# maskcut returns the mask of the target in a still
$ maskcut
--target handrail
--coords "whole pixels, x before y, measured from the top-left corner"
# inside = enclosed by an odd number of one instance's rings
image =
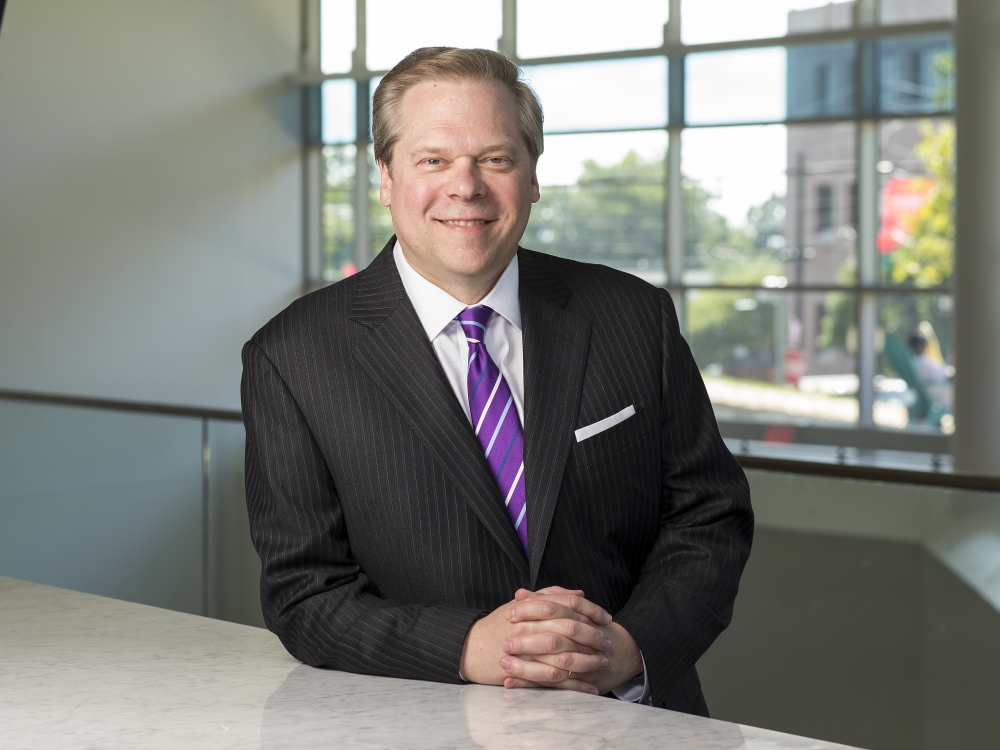
[[[1000,492],[1000,477],[953,473],[928,472],[838,463],[837,464],[737,454],[736,458],[744,468],[768,471],[902,484],[933,486],[964,490]],[[47,393],[0,389],[0,399],[150,414],[236,421],[242,421],[241,411],[177,406],[173,405],[72,396]]]
[[[776,426],[787,430],[787,442],[797,444],[843,447],[878,450],[891,450],[945,455],[952,453],[952,436],[928,431],[896,430],[856,426],[832,427],[828,426],[785,424],[778,425],[762,422],[739,422],[719,418],[718,425],[723,438],[768,442],[768,432]]]
[[[113,410],[151,414],[234,421],[242,421],[242,413],[238,410],[227,410],[133,401],[96,398],[37,392],[0,389],[0,399],[52,404],[76,407]]]
[[[744,469],[749,469],[827,477],[841,479],[854,479],[890,483],[941,487],[962,490],[1000,492],[1000,477],[957,473],[930,472],[840,463],[827,463],[740,454],[734,455]]]

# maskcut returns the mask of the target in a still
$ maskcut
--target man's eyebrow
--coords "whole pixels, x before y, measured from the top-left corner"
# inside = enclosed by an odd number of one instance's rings
[[[453,150],[453,147],[445,145],[435,145],[431,144],[417,147],[410,153],[414,157],[433,154],[441,154]],[[513,144],[507,143],[500,143],[487,146],[479,150],[480,153],[484,153],[500,151],[509,151],[514,149]]]

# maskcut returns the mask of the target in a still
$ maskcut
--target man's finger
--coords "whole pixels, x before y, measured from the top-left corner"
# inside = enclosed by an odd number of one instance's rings
[[[572,590],[557,586],[551,586],[539,590],[536,592],[522,588],[517,590],[515,594],[515,600],[520,601],[535,596],[541,595],[560,594],[585,596],[584,590]]]
[[[535,682],[547,687],[553,687],[569,678],[569,669],[563,669],[536,661],[532,656],[530,661],[513,655],[507,655],[500,660],[500,667],[511,676],[522,678]]]
[[[557,689],[568,690],[595,695],[599,694],[597,688],[591,684],[574,678],[566,679],[555,685],[543,685],[523,678],[507,677],[504,682],[504,687],[508,689],[538,688],[553,687]]]
[[[592,673],[607,668],[609,664],[608,658],[600,654],[589,655],[571,651],[551,654],[531,654],[531,659],[536,663],[546,664],[576,674]]]
[[[604,631],[589,622],[567,619],[553,619],[551,620],[525,621],[517,624],[512,638],[521,637],[537,634],[551,634],[564,637],[579,645],[571,649],[585,653],[592,652],[604,652],[610,649],[612,644]]]
[[[582,596],[571,594],[537,595],[533,597],[515,602],[509,609],[507,613],[508,620],[515,622],[531,619],[551,619],[559,617],[568,617],[572,619],[587,618],[597,625],[602,626],[610,624],[612,620],[611,615],[602,608]],[[572,612],[575,616],[566,614],[565,610]]]
[[[501,648],[505,653],[518,655],[531,654],[556,654],[566,652],[574,652],[586,655],[604,656],[599,650],[580,643],[552,630],[542,630],[538,632],[512,636],[501,643]],[[580,671],[576,666],[570,668]]]

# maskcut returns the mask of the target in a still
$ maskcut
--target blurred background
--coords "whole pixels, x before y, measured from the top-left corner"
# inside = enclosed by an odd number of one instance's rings
[[[678,3],[581,1],[570,6],[551,0],[505,5],[499,0],[427,4],[385,1],[324,0],[321,7],[320,164],[322,229],[315,266],[316,281],[333,281],[362,268],[392,234],[388,212],[380,206],[368,128],[368,103],[383,71],[416,45],[499,46],[517,59],[545,106],[546,150],[538,166],[543,191],[522,244],[539,250],[614,266],[670,289],[682,314],[684,328],[728,437],[779,443],[822,443],[922,454],[879,456],[885,461],[951,462],[946,436],[955,430],[952,272],[954,251],[955,71],[952,0],[882,0],[878,8],[854,2],[694,0]],[[358,12],[364,12],[376,26],[358,26]],[[360,28],[373,30],[357,43]],[[903,440],[886,431],[907,431]]]
[[[496,0],[87,0],[7,0],[0,31],[0,574],[258,625],[257,558],[249,542],[242,484],[243,431],[239,411],[240,347],[263,323],[298,296],[359,272],[392,235],[390,216],[379,204],[370,135],[370,100],[381,76],[411,49],[431,45],[499,48],[519,63],[545,108],[545,152],[537,165],[541,189],[522,246],[624,270],[670,290],[726,440],[748,471],[759,529],[732,625],[699,665],[711,711],[720,718],[872,748],[995,748],[1000,693],[1000,413],[997,279],[1000,274],[1000,53],[1000,12],[994,0]]]

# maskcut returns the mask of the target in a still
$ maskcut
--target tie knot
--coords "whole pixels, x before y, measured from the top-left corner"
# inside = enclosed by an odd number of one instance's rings
[[[494,311],[490,308],[485,306],[476,306],[478,307],[468,308],[460,313],[455,319],[459,321],[467,338],[474,341],[482,342],[486,331],[486,327]]]

